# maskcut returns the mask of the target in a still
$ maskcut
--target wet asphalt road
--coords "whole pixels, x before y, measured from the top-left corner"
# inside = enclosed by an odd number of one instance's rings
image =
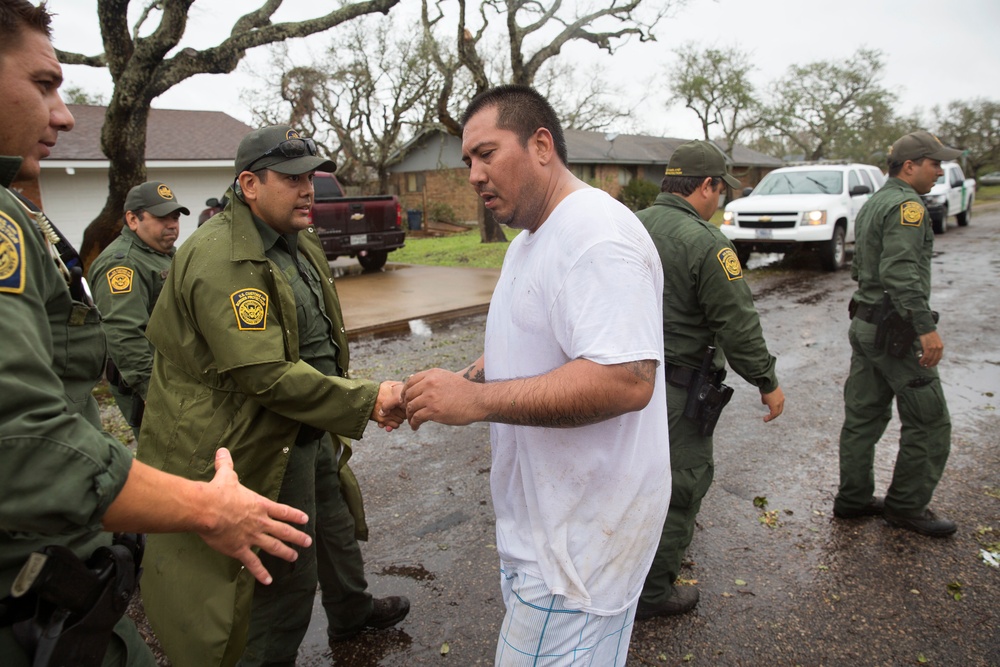
[[[1000,320],[995,297],[1000,269],[1000,207],[980,208],[970,226],[937,237],[932,304],[941,313],[946,355],[940,369],[953,420],[953,450],[933,507],[960,523],[956,536],[939,541],[888,527],[880,518],[846,522],[832,519],[832,499],[837,487],[837,442],[842,415],[842,387],[848,365],[846,303],[854,287],[848,272],[823,273],[810,256],[791,258],[748,273],[787,399],[785,414],[772,424],[762,424],[763,410],[753,389],[735,377],[737,392],[716,430],[716,479],[702,507],[684,578],[696,580],[703,599],[689,616],[640,622],[633,634],[629,665],[1000,665],[1000,570],[987,565],[979,553],[985,547],[1000,548],[1000,398]],[[325,624],[320,607],[300,655],[299,665],[492,665],[496,635],[502,614],[488,481],[490,458],[487,426],[456,428],[428,424],[416,432],[381,433],[373,429],[357,446],[353,465],[365,492],[372,540],[363,547],[375,595],[404,594],[411,598],[412,613],[396,630],[366,634],[331,651],[325,646]],[[430,365],[456,370],[479,355],[485,316],[436,322],[418,321],[394,335],[360,335],[351,342],[356,373],[377,379],[398,378]],[[895,419],[877,449],[876,476],[879,493],[888,486],[899,433]],[[774,528],[762,522],[763,511],[774,511]],[[757,496],[768,500],[764,510],[753,505]]]
[[[832,518],[832,501],[837,485],[837,444],[842,416],[842,388],[849,362],[846,304],[854,288],[848,270],[829,275],[809,256],[773,260],[755,255],[748,275],[787,400],[785,413],[773,424],[762,424],[765,411],[752,387],[731,375],[736,394],[716,429],[716,479],[704,502],[683,578],[696,581],[702,596],[697,610],[683,617],[639,622],[633,634],[628,665],[842,666],[920,665],[1000,667],[1000,570],[984,563],[982,548],[1000,549],[1000,317],[995,298],[1000,270],[1000,205],[978,208],[969,228],[952,228],[935,242],[933,307],[942,312],[940,331],[946,347],[940,370],[953,421],[953,447],[932,507],[960,524],[956,536],[936,540],[896,529],[875,518],[846,522]],[[385,435],[373,427],[356,447],[352,465],[364,489],[371,540],[363,546],[371,590],[377,595],[405,594],[413,604],[409,617],[395,629],[364,635],[330,649],[325,640],[325,619],[317,600],[313,622],[300,652],[299,666],[355,666],[492,665],[497,632],[503,615],[489,485],[489,428],[482,424],[458,428],[428,424]],[[353,374],[374,379],[400,378],[431,365],[457,370],[480,355],[485,315],[455,319],[417,320],[387,333],[354,335],[351,344]],[[891,476],[899,425],[895,418],[876,451],[877,493],[884,493]],[[755,507],[754,498],[767,499],[765,508]]]

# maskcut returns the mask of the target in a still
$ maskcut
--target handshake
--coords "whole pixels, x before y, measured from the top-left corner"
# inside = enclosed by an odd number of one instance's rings
[[[380,384],[377,399],[370,418],[388,432],[401,427],[404,421],[409,423],[411,429],[416,430],[427,420],[450,425],[465,425],[486,419],[489,413],[482,408],[481,394],[487,389],[483,379],[483,361],[481,357],[476,363],[458,373],[436,368],[423,371],[409,376],[405,382],[395,381],[385,381]]]

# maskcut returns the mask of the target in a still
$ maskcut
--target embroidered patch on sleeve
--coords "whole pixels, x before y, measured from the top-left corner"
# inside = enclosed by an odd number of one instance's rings
[[[262,331],[266,329],[266,322],[268,302],[268,297],[266,293],[258,289],[248,288],[232,293],[231,300],[236,316],[238,328],[242,331]]]
[[[24,241],[21,227],[12,219],[0,211],[0,292],[19,294],[23,292],[25,287],[25,268]]]
[[[920,227],[924,213],[924,209],[923,205],[917,202],[910,201],[902,203],[900,209],[902,225]]]
[[[106,274],[111,294],[125,294],[131,292],[133,280],[133,270],[127,267],[121,266],[110,269]]]
[[[730,248],[724,248],[716,255],[726,274],[729,281],[739,280],[743,277],[741,264],[735,252]]]

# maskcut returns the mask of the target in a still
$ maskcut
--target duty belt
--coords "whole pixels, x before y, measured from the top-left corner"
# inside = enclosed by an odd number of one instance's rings
[[[692,382],[699,372],[696,369],[672,364],[668,362],[665,366],[665,378],[667,382],[673,386],[684,389],[689,388]],[[713,384],[718,385],[724,381],[726,374],[725,368],[715,373]]]
[[[858,318],[866,322],[877,324],[879,318],[881,317],[882,309],[881,305],[863,304],[865,303],[855,302],[857,304],[853,317]]]

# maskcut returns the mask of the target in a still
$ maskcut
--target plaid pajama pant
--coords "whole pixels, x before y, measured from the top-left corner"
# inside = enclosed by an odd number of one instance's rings
[[[501,572],[501,587],[507,611],[503,621],[497,647],[495,667],[625,667],[637,601],[626,610],[614,616],[602,616],[566,608],[564,596],[551,594],[543,581],[502,563]]]

